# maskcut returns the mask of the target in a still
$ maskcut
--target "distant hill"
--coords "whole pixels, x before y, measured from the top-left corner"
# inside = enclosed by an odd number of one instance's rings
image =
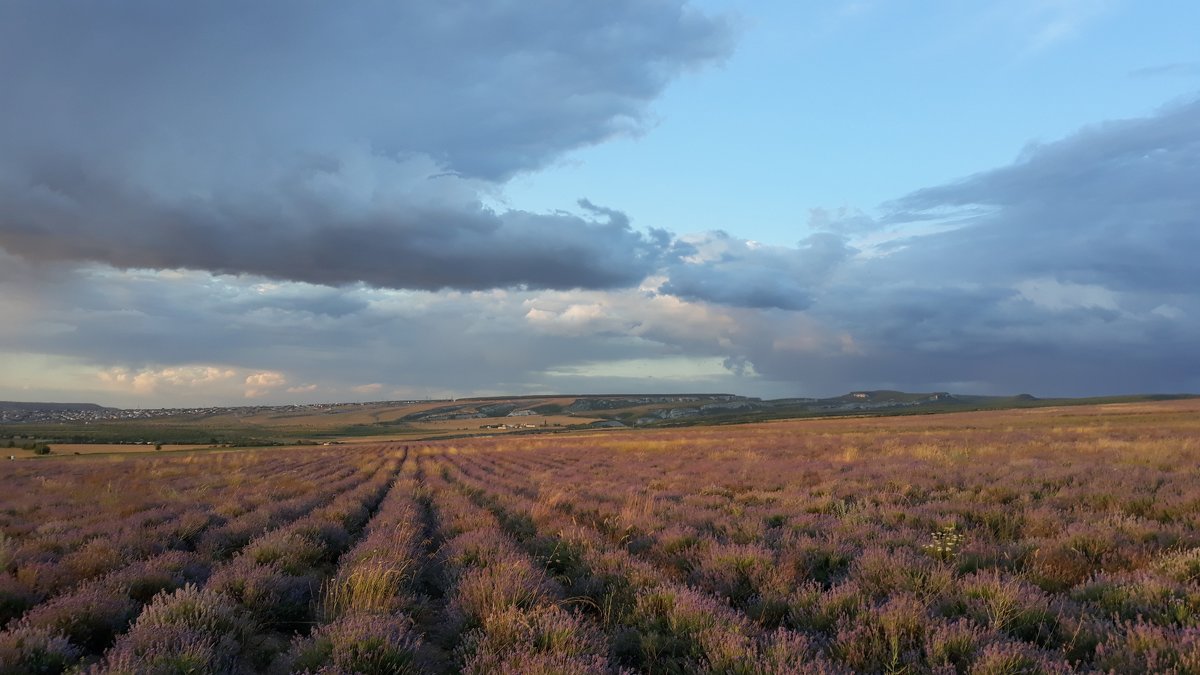
[[[0,424],[19,423],[48,423],[68,421],[81,421],[108,417],[120,411],[91,403],[18,402],[0,401]]]
[[[32,412],[43,411],[66,412],[95,412],[114,409],[91,403],[64,403],[42,402],[22,402],[0,401],[0,410],[9,411]]]
[[[1140,402],[1191,397],[1187,395],[1142,395],[1081,398],[1037,398],[1028,394],[985,396],[939,392],[916,393],[887,390],[859,390],[824,398],[792,398],[767,400],[730,394],[660,394],[517,396],[409,401],[141,409],[108,408],[90,403],[0,402],[0,436],[33,435],[49,442],[149,442],[254,445],[324,441],[375,436],[419,439],[499,433],[549,433],[588,428],[645,428],[731,424],[795,418],[926,414],[996,409]]]

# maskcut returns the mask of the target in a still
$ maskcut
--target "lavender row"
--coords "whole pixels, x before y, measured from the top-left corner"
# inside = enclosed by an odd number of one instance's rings
[[[455,671],[469,673],[520,672],[599,673],[616,672],[608,656],[612,652],[605,635],[586,617],[565,609],[565,589],[536,564],[507,536],[494,516],[471,501],[447,480],[453,471],[447,464],[432,461],[426,479],[434,502],[438,537],[444,542],[438,557],[442,569],[441,582],[447,599],[443,639],[455,645]]]
[[[50,548],[68,546],[78,529],[86,539],[88,529],[111,520],[178,501],[179,494],[212,487],[223,488],[245,476],[274,472],[301,473],[318,464],[311,459],[301,461],[282,452],[237,455],[207,454],[135,459],[90,458],[78,460],[53,460],[22,465],[13,475],[5,477],[9,488],[0,498],[4,508],[0,512],[0,530],[17,547],[36,539],[47,540]]]
[[[51,503],[32,508],[27,502],[47,490],[44,486],[32,485],[17,487],[4,496],[4,512],[9,515],[3,528],[8,550],[8,566],[16,568],[33,563],[52,563],[100,537],[110,538],[116,529],[150,527],[169,520],[175,511],[191,502],[206,504],[229,498],[241,485],[244,474],[236,471],[223,471],[220,465],[207,467],[208,477],[201,480],[195,464],[182,458],[172,458],[180,466],[170,467],[171,481],[164,481],[162,465],[171,464],[172,460],[159,460],[129,476],[127,465],[97,464],[93,462],[67,462],[71,471],[80,471],[80,466],[93,465],[87,483],[69,480],[70,471],[54,475],[62,493]],[[280,472],[283,482],[302,476],[308,471],[286,465],[286,458],[280,457],[278,463],[252,466],[258,475]],[[39,465],[46,471],[63,467],[59,466]],[[125,470],[116,474],[117,467]]]
[[[312,600],[323,579],[328,576],[338,555],[351,544],[385,494],[398,468],[399,460],[384,460],[370,479],[288,525],[259,536],[231,561],[217,567],[205,586],[189,585],[173,593],[157,595],[91,672],[100,673],[130,673],[177,669],[179,663],[186,663],[193,672],[228,673],[261,671],[286,647],[292,633],[312,622]]]
[[[504,522],[528,524],[509,526],[524,532],[526,544],[569,590],[573,597],[587,599],[580,605],[596,617],[612,637],[615,656],[621,666],[641,672],[751,672],[767,674],[837,672],[837,668],[822,659],[803,635],[787,630],[764,630],[718,600],[669,578],[666,574],[553,509],[538,508],[530,500],[496,487],[505,479],[465,457],[457,462],[463,487]]]
[[[169,554],[133,565],[34,608],[20,622],[0,636],[0,643],[6,647],[0,657],[0,664],[25,663],[37,659],[37,638],[62,638],[70,641],[68,652],[77,657],[97,653],[111,642],[112,636],[123,630],[155,591],[177,588],[188,582],[203,582],[209,576],[212,560],[206,555],[177,553],[173,556]],[[360,483],[366,475],[356,474],[336,482],[324,485],[298,501],[292,500],[271,510],[277,520],[262,521],[270,527],[283,525],[294,517],[293,510],[307,510],[327,502],[340,492]]]
[[[341,467],[316,473],[290,490],[296,496],[271,505],[264,496],[252,503],[262,507],[228,522],[217,512],[232,495],[227,492],[209,491],[214,501],[183,508],[177,518],[143,529],[115,529],[106,536],[97,536],[79,550],[56,561],[43,561],[26,565],[0,577],[0,597],[4,598],[4,614],[12,616],[23,610],[56,597],[58,592],[69,589],[126,565],[171,550],[189,550],[197,548],[210,555],[217,549],[224,551],[244,545],[254,534],[297,517],[331,495],[361,479],[353,467]]]
[[[0,637],[0,671],[9,666],[16,672],[27,670],[44,659],[48,649],[72,662],[98,654],[135,618],[155,593],[182,587],[196,588],[231,566],[232,562],[213,569],[214,560],[209,552],[170,552],[151,559],[135,563],[34,608]],[[331,483],[312,485],[309,493],[263,510],[265,517],[255,521],[262,532],[251,545],[270,540],[274,528],[293,529],[299,521],[294,520],[299,514],[318,509],[315,513],[343,511],[347,502],[372,484],[362,482],[371,475],[352,469],[347,476]],[[229,523],[239,534],[247,531],[246,523],[236,520]],[[45,672],[58,672],[53,668],[41,668]]]
[[[699,490],[671,484],[718,476],[679,466],[684,457],[657,458],[665,470],[644,481],[631,480],[627,468],[616,463],[594,472],[566,499],[549,494],[548,499],[578,522],[585,522],[669,574],[726,601],[766,626],[782,625],[814,636],[824,653],[859,670],[881,668],[892,658],[881,636],[903,648],[897,658],[924,665],[944,654],[947,640],[960,644],[959,664],[986,664],[1004,661],[1039,664],[1049,669],[1149,667],[1185,663],[1196,655],[1196,620],[1200,607],[1195,568],[1200,561],[1196,549],[1162,546],[1171,541],[1194,541],[1194,530],[1172,523],[1113,521],[1108,542],[1076,535],[1074,546],[1095,556],[1094,572],[1060,595],[1034,584],[1047,578],[1025,574],[1024,566],[1046,571],[1045,560],[1011,561],[1010,566],[988,565],[986,558],[967,559],[971,546],[987,547],[987,535],[977,534],[983,542],[967,540],[967,528],[936,529],[939,504],[930,504],[933,516],[922,516],[924,504],[909,504],[905,512],[915,527],[880,529],[863,504],[825,500],[797,501],[802,508],[786,508],[786,490],[753,490],[770,479],[733,471],[744,487],[740,491],[713,483]],[[618,488],[639,483],[662,486],[657,494]],[[907,631],[862,630],[863,623],[910,627]],[[1127,543],[1123,556],[1103,557],[1119,547],[1125,542],[1141,541],[1147,555]],[[923,541],[907,529],[929,528]],[[489,475],[490,485],[505,485],[505,478]],[[516,476],[514,489],[529,490]],[[881,485],[887,480],[867,470]]]
[[[190,551],[202,543],[236,542],[248,525],[248,518],[239,523],[230,523],[216,511],[231,497],[232,486],[222,490],[206,490],[206,499],[160,507],[150,513],[110,523],[107,529],[98,527],[87,543],[57,558],[47,557],[22,563],[13,562],[0,579],[0,596],[3,600],[0,618],[5,620],[21,610],[55,597],[58,593],[131,563],[172,550]],[[294,497],[281,503],[259,509],[255,518],[260,524],[294,517],[298,509],[305,510],[320,493],[311,493],[313,486],[324,483],[326,487],[338,487],[344,479],[352,479],[353,469],[344,468],[333,471],[323,471],[297,486]],[[255,503],[256,507],[266,501],[263,497]]]
[[[398,674],[424,672],[431,661],[424,653],[424,642],[408,611],[417,604],[415,587],[427,563],[424,550],[424,529],[415,495],[415,462],[407,462],[404,474],[395,483],[366,528],[363,538],[339,559],[337,572],[325,583],[319,600],[318,615],[321,622],[311,634],[295,638],[289,650],[280,657],[271,669],[275,673],[353,672]]]

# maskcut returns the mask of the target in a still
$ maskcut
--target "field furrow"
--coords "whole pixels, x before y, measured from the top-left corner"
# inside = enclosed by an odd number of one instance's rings
[[[453,479],[454,469],[449,463],[437,462],[426,471],[426,482],[433,497],[438,536],[443,542],[438,558],[446,607],[441,640],[458,645],[454,650],[453,671],[470,673],[531,672],[614,673],[608,637],[583,613],[571,610],[563,587],[523,550],[492,513],[472,501],[467,493],[456,489]]]
[[[313,509],[338,511],[337,504],[370,488],[373,474],[348,464],[334,470],[321,469],[312,475],[313,480],[297,496],[247,512],[252,518],[235,518],[198,543],[220,541],[222,546],[198,545],[195,551],[174,551],[129,565],[82,585],[77,589],[34,607],[0,635],[0,646],[18,646],[10,652],[0,648],[0,665],[10,665],[20,672],[42,658],[40,650],[47,644],[55,644],[68,663],[100,654],[133,621],[156,595],[186,586],[197,591],[208,582],[230,576],[229,571],[246,552],[223,564],[215,553],[226,555],[245,546],[248,551],[256,545],[263,547],[281,532],[294,530]],[[244,542],[236,548],[225,548],[234,542]],[[292,494],[290,487],[277,494]],[[323,479],[338,477],[330,483]]]
[[[732,672],[791,673],[789,664],[806,663],[817,669],[825,666],[803,635],[786,630],[762,630],[741,613],[713,597],[676,580],[593,529],[583,527],[566,513],[504,489],[505,476],[479,467],[471,457],[464,457],[457,465],[461,472],[456,476],[466,492],[503,522],[524,533],[523,540],[539,561],[572,592],[576,604],[602,624],[612,641],[614,658],[622,667],[650,673]]]
[[[97,527],[86,541],[73,547],[59,546],[56,555],[44,555],[34,558],[20,555],[20,549],[9,559],[9,566],[0,582],[9,599],[0,619],[7,619],[22,608],[54,600],[60,595],[94,579],[171,551],[190,552],[202,542],[221,540],[240,525],[232,525],[223,515],[232,513],[225,508],[241,485],[239,481],[220,485],[206,484],[201,494],[194,490],[179,491],[185,501],[118,519],[109,518],[108,524]],[[310,503],[311,496],[296,492],[260,492],[260,497],[247,504],[238,504],[237,509],[258,513],[268,521],[283,518]],[[344,467],[307,476],[302,473],[282,472],[277,481],[287,481],[294,477],[311,484],[330,482],[335,485],[354,471]],[[292,498],[267,506],[272,497],[285,498]],[[24,552],[37,545],[25,545]]]
[[[318,622],[311,631],[296,636],[289,649],[277,658],[271,669],[274,673],[337,672],[373,672],[406,673],[427,672],[437,661],[410,615],[421,603],[417,595],[421,577],[428,564],[425,548],[425,526],[417,499],[418,480],[415,461],[408,461],[365,529],[362,539],[338,559],[336,571],[322,586],[315,613]]]
[[[608,465],[588,477],[560,476],[561,484],[573,486],[565,496],[550,490],[544,496],[551,509],[570,514],[572,524],[585,524],[666,575],[748,614],[764,629],[780,625],[808,637],[821,655],[861,670],[885,670],[898,662],[937,659],[944,638],[967,635],[986,653],[1057,665],[1095,658],[1137,636],[1179,634],[1186,643],[1200,607],[1194,573],[1168,572],[1195,558],[1195,524],[1169,517],[1154,523],[1132,521],[1113,499],[1096,512],[1062,495],[1102,481],[1096,472],[1079,467],[1033,486],[1054,509],[1072,505],[1056,528],[1072,542],[1051,565],[1035,554],[1062,540],[1040,533],[1021,542],[1023,518],[993,504],[996,493],[1020,488],[1004,486],[1003,477],[930,472],[928,480],[898,484],[893,477],[909,473],[885,460],[847,481],[837,462],[825,467],[824,483],[802,491],[778,483],[774,466],[753,474],[744,467],[706,474],[721,481],[697,485],[695,465],[707,458],[693,458],[693,470],[684,472],[676,461],[662,462],[662,471],[630,473],[632,463]],[[465,456],[462,465],[483,464],[475,478],[490,489],[522,498],[515,508],[537,513],[525,467],[500,454]],[[1144,467],[1120,466],[1103,480],[1121,486],[1154,484],[1166,503],[1179,503],[1182,486],[1148,475]],[[1069,593],[1055,596],[1073,558],[1080,567],[1101,571],[1096,577],[1077,577]],[[1083,524],[1090,515],[1112,526],[1113,541],[1096,539]],[[1148,582],[1157,590],[1137,601],[1116,600]],[[892,623],[902,619],[915,628],[905,638]],[[1130,527],[1156,532],[1155,537],[1131,536]],[[908,640],[906,653],[888,652],[902,638]],[[1163,571],[1154,576],[1131,570],[1148,566]],[[672,485],[672,475],[683,475],[692,485]],[[978,499],[961,499],[967,490],[977,490]],[[654,491],[629,488],[638,485],[656,486]],[[829,488],[860,497],[846,499]],[[1090,486],[1081,496],[1096,498]],[[860,621],[872,629],[852,629]]]
[[[284,650],[295,632],[311,625],[314,618],[313,598],[332,571],[336,558],[355,541],[383,498],[399,470],[400,460],[380,458],[378,468],[365,480],[294,521],[256,537],[238,555],[214,569],[205,586],[189,585],[171,594],[160,594],[140,613],[128,632],[120,636],[93,670],[99,673],[122,673],[173,667],[181,659],[186,659],[198,673],[261,672]]]

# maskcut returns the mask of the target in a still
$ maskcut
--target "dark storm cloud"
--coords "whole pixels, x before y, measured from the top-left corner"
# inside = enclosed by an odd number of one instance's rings
[[[1187,293],[1195,291],[1195,262],[1190,254],[1200,248],[1200,106],[1200,100],[1170,108],[1152,117],[1100,124],[1058,142],[1030,146],[1013,165],[975,175],[957,183],[920,190],[896,202],[893,219],[955,217],[955,211],[966,210],[958,219],[962,228],[916,242],[898,264],[919,265],[964,280],[988,283],[1034,276],[1052,276],[1061,281],[1101,285],[1112,290]]]
[[[1015,163],[949,184],[920,190],[890,204],[891,214],[883,219],[890,227],[916,227],[916,232],[842,266],[837,279],[815,292],[808,315],[853,340],[853,349],[832,348],[806,353],[776,349],[774,344],[746,342],[745,353],[759,372],[771,378],[806,382],[820,391],[836,391],[847,386],[1067,395],[1147,391],[1194,391],[1200,389],[1200,366],[1193,353],[1200,340],[1200,304],[1196,272],[1200,235],[1200,102],[1189,102],[1148,117],[1096,125],[1057,142],[1028,147]]]
[[[122,268],[193,269],[224,273],[250,273],[270,278],[333,285],[362,281],[378,287],[422,289],[481,289],[522,284],[532,288],[607,288],[635,284],[656,267],[662,244],[634,230],[623,220],[596,220],[567,215],[544,215],[518,211],[497,212],[457,200],[464,197],[457,186],[438,198],[439,183],[458,184],[459,178],[430,175],[419,178],[427,194],[373,195],[363,198],[312,184],[326,178],[345,180],[341,174],[323,174],[255,196],[218,203],[208,200],[164,201],[138,192],[134,187],[86,177],[71,180],[41,175],[38,182],[15,189],[0,185],[0,202],[5,205],[7,227],[0,229],[0,245],[14,253],[39,260],[97,260]]]
[[[566,151],[643,129],[649,104],[677,74],[721,58],[731,47],[726,22],[699,14],[680,2],[393,3],[227,2],[168,4],[129,0],[109,3],[17,2],[0,6],[0,77],[6,92],[0,127],[0,247],[29,259],[96,261],[120,267],[187,268],[331,284],[359,281],[392,288],[604,288],[634,284],[655,267],[663,238],[633,231],[626,220],[602,211],[592,218],[491,209],[485,203],[507,177],[552,163]]]

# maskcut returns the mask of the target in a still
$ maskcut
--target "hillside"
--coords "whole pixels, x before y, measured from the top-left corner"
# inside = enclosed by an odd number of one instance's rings
[[[1039,399],[1027,394],[1004,397],[963,395],[944,392],[918,393],[878,390],[850,392],[836,397],[765,400],[726,394],[602,395],[563,395],[479,398],[435,401],[406,401],[268,406],[138,409],[107,408],[96,404],[0,402],[0,438],[35,438],[47,441],[82,443],[151,443],[231,445],[266,445],[288,443],[325,443],[377,437],[412,439],[504,433],[542,433],[585,428],[650,428],[742,423],[789,418],[923,414],[962,411],[1162,400],[1187,396],[1151,395],[1077,399]]]

